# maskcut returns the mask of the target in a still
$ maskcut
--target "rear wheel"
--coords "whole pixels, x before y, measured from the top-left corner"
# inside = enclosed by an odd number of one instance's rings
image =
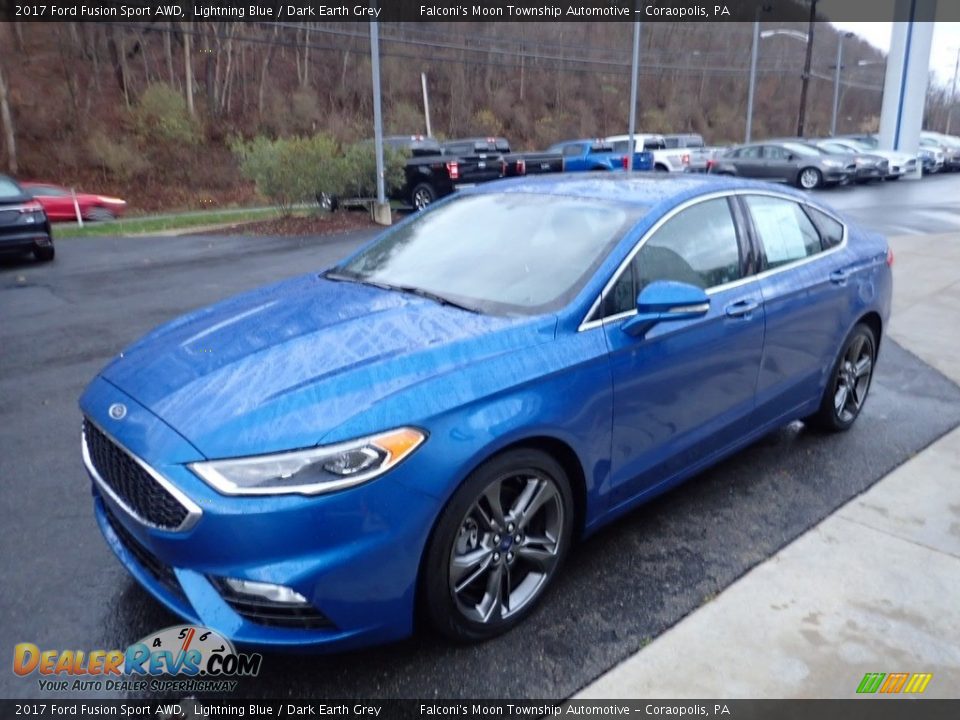
[[[846,340],[834,365],[817,413],[804,421],[822,430],[835,432],[848,430],[859,415],[867,396],[871,383],[876,357],[877,340],[873,331],[868,325],[860,323],[855,327]]]
[[[36,260],[42,262],[48,262],[53,260],[55,256],[55,248],[51,245],[44,247],[38,247],[33,250],[33,254]]]
[[[91,221],[107,221],[115,219],[115,216],[113,212],[106,208],[100,207],[94,207],[89,210],[87,219]]]
[[[431,537],[424,561],[422,595],[427,616],[437,631],[460,641],[480,641],[504,633],[522,621],[530,613],[556,575],[572,539],[573,511],[571,488],[565,471],[550,455],[534,449],[516,449],[493,458],[475,470],[452,497]]]
[[[418,210],[423,210],[433,202],[436,198],[436,193],[433,187],[427,183],[420,183],[414,187],[411,193],[411,201],[413,206]]]
[[[801,188],[807,190],[812,190],[821,186],[823,182],[822,174],[817,168],[809,167],[801,170],[798,176],[797,184]]]

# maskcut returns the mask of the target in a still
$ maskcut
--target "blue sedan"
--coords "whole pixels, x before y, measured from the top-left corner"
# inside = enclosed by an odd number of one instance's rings
[[[515,179],[471,188],[411,217],[337,265],[239,296],[168,323],[121,352],[91,383],[82,398],[82,456],[91,478],[96,519],[110,547],[133,576],[169,610],[239,641],[265,646],[340,649],[400,639],[413,632],[415,615],[456,640],[482,640],[522,622],[549,588],[573,542],[776,428],[797,419],[825,431],[846,431],[864,406],[890,308],[892,255],[884,238],[853,226],[807,196],[761,183],[712,177],[633,177],[602,174]]]

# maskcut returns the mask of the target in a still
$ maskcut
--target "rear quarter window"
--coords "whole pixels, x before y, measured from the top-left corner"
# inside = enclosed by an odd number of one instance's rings
[[[820,233],[823,249],[829,249],[840,245],[843,241],[844,229],[844,225],[840,222],[826,214],[814,208],[807,206],[805,209],[808,215],[817,227]]]

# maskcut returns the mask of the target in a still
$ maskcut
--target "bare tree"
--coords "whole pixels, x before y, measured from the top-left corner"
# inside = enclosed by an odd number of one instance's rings
[[[16,145],[14,124],[9,102],[7,86],[2,61],[0,61],[0,121],[2,121],[4,138],[7,152],[7,169],[12,174],[17,174],[18,168]],[[0,59],[2,59],[2,54],[0,54]]]

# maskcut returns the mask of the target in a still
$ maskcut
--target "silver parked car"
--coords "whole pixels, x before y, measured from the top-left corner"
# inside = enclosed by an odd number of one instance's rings
[[[824,186],[850,182],[856,176],[856,165],[852,159],[835,157],[823,154],[818,150],[803,143],[787,141],[783,142],[770,141],[766,142],[737,146],[711,163],[710,172],[725,175],[732,175],[778,182],[784,182],[809,190]]]

